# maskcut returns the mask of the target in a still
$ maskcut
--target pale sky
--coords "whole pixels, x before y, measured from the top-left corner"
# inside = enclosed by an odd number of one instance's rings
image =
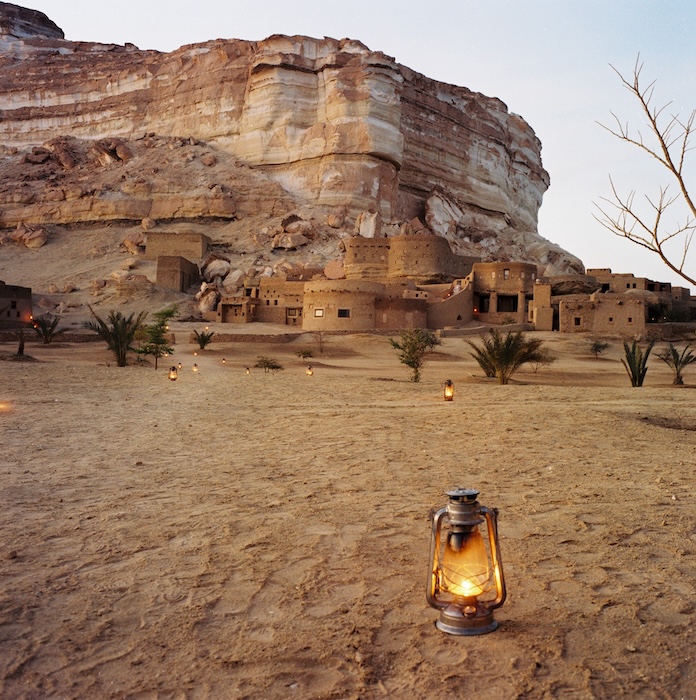
[[[646,80],[657,80],[655,95],[659,104],[671,102],[670,111],[687,116],[696,106],[696,3],[692,0],[419,0],[338,0],[330,1],[290,0],[202,0],[121,0],[103,3],[92,0],[14,0],[18,4],[45,12],[64,32],[67,39],[123,44],[129,42],[143,49],[170,51],[182,45],[220,38],[259,40],[276,33],[355,39],[432,78],[462,86],[498,98],[530,124],[542,142],[542,160],[552,179],[539,214],[539,233],[582,259],[587,267],[604,267],[686,286],[653,255],[607,232],[593,217],[594,203],[609,195],[609,172],[622,190],[652,193],[667,180],[642,156],[606,133],[596,122],[611,123],[611,109],[631,124],[641,125],[640,114],[608,64],[629,74],[640,51]],[[693,152],[690,183],[696,195],[696,156]],[[691,275],[696,274],[696,249],[690,264]]]

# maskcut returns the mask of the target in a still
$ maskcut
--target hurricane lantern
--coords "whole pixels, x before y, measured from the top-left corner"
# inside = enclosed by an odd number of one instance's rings
[[[245,372],[248,376],[250,373],[250,368],[248,367],[245,368]]]
[[[491,632],[499,626],[493,618],[493,610],[503,605],[506,597],[506,590],[500,553],[497,526],[498,510],[480,505],[477,500],[479,490],[459,487],[445,493],[449,498],[448,504],[437,511],[432,518],[429,579],[426,597],[429,605],[440,610],[440,617],[436,624],[437,628],[446,633],[456,635],[477,635]],[[486,527],[486,538],[479,528],[485,521]]]
[[[197,373],[199,370],[198,366],[195,362],[192,368],[192,371],[195,373]]]
[[[444,401],[453,401],[454,395],[454,385],[452,381],[448,379],[444,384]]]
[[[313,376],[314,372],[312,366],[310,365],[308,365],[305,372],[307,376]]]
[[[178,371],[176,366],[171,366],[169,370],[168,377],[169,379],[173,381],[177,380],[178,376]]]
[[[226,363],[226,359],[224,358],[222,358],[222,365],[225,365]]]
[[[177,366],[180,371],[183,367],[183,365],[180,361]]]

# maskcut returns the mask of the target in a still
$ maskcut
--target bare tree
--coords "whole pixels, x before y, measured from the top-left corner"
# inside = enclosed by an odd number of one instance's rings
[[[611,65],[623,85],[638,102],[643,118],[647,120],[647,135],[623,122],[612,112],[614,127],[599,124],[620,140],[637,147],[660,165],[668,183],[660,186],[655,194],[645,194],[636,201],[636,191],[632,190],[627,194],[621,194],[610,175],[612,198],[602,198],[606,205],[595,205],[602,215],[594,217],[611,232],[653,252],[675,273],[691,284],[696,285],[696,275],[685,268],[696,225],[696,209],[684,177],[684,171],[687,155],[692,148],[690,141],[694,133],[696,114],[695,109],[685,119],[668,111],[671,102],[656,107],[654,98],[655,80],[644,87],[641,83],[642,65],[639,54],[630,77],[626,77]]]

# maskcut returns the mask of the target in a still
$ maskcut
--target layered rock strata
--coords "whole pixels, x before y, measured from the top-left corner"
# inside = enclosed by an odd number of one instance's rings
[[[59,29],[39,13],[22,14],[15,6],[0,2],[0,166],[6,168],[61,139],[102,142],[117,138],[130,150],[148,134],[161,139],[191,139],[207,149],[210,162],[227,158],[271,179],[284,189],[286,200],[327,208],[342,220],[370,209],[388,223],[427,217],[426,203],[435,192],[444,196],[450,206],[444,221],[433,214],[430,229],[450,240],[456,252],[505,255],[506,248],[527,250],[530,242],[544,249],[524,256],[541,264],[552,251],[557,271],[583,269],[579,260],[537,236],[537,212],[550,180],[540,160],[540,144],[531,128],[497,99],[429,79],[356,41],[273,36],[263,41],[217,40],[185,47],[167,54],[124,46],[65,41]],[[57,205],[51,187],[45,189],[48,200],[36,191],[28,202],[20,186],[17,193],[0,192],[0,226],[12,225],[21,217],[25,223],[45,223],[48,209],[64,220],[82,221],[102,216],[103,195],[92,208]],[[131,204],[107,216],[156,217],[159,206],[167,218],[174,212],[150,180]],[[221,205],[225,197],[210,198],[187,192],[185,184],[178,194],[183,200],[200,202],[200,216],[238,216],[238,206]],[[112,169],[126,162],[117,160],[94,160],[94,169]],[[65,177],[72,166],[53,151],[52,157]],[[481,247],[475,238],[496,240],[495,246]],[[212,185],[235,185],[218,179]],[[195,207],[183,205],[189,216]],[[203,177],[201,187],[212,184]]]

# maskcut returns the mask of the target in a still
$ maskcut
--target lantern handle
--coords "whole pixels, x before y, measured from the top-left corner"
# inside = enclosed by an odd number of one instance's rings
[[[447,514],[447,507],[441,507],[432,518],[430,555],[429,559],[430,565],[428,584],[426,591],[426,598],[429,605],[434,608],[444,610],[448,604],[437,600],[435,596],[438,589],[438,563],[434,560],[439,557],[441,537],[440,539],[442,521]]]
[[[506,588],[500,551],[497,523],[498,509],[496,508],[491,509],[485,506],[481,506],[480,511],[485,517],[488,529],[489,541],[491,545],[491,551],[495,582],[497,595],[495,599],[486,605],[491,610],[502,606],[506,598]]]

